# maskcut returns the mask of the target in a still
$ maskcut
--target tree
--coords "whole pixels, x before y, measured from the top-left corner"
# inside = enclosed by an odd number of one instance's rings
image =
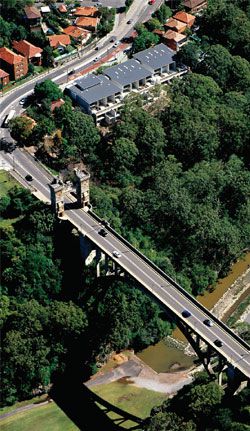
[[[26,144],[26,143],[31,135],[33,127],[34,127],[34,123],[32,119],[25,116],[18,116],[9,121],[9,126],[11,135],[13,139],[14,139],[21,144]]]
[[[188,66],[194,71],[195,71],[199,63],[200,58],[202,51],[200,46],[197,42],[191,41],[188,42],[188,43],[181,47],[181,48],[177,53],[177,59],[179,62]]]
[[[187,421],[185,421],[175,413],[171,412],[160,412],[150,417],[149,423],[148,423],[145,428],[144,427],[145,431],[196,431],[196,426],[194,422],[192,421],[185,422]]]
[[[147,23],[147,27],[150,32],[151,30],[151,32],[156,29],[160,29],[161,27],[161,22],[156,18],[151,18]]]
[[[169,6],[168,6],[164,3],[163,3],[158,10],[154,14],[160,22],[161,24],[165,24],[168,18],[170,18],[172,15],[172,11]]]
[[[134,40],[133,45],[133,51],[134,53],[139,52],[146,49],[151,47],[159,42],[159,38],[157,35],[146,30],[145,30],[139,34]]]
[[[222,88],[226,88],[229,81],[232,67],[232,56],[226,48],[221,45],[211,45],[207,50],[204,58],[199,65],[198,71],[204,74],[212,77],[218,84]]]
[[[45,99],[51,102],[51,101],[55,101],[59,99],[64,95],[59,87],[59,86],[52,81],[48,79],[42,82],[35,85],[34,92],[35,97],[38,102],[40,102],[44,99]]]

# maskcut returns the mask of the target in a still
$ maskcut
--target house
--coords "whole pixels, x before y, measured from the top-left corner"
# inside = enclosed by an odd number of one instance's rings
[[[45,15],[51,12],[50,7],[48,6],[42,6],[40,9],[40,10],[43,16],[44,15]]]
[[[17,54],[5,47],[1,47],[3,48],[0,48],[0,65],[1,69],[2,69],[10,75],[10,79],[12,80],[16,80],[21,78],[27,74],[28,70],[28,63],[27,58]]]
[[[173,17],[174,19],[179,21],[185,24],[186,24],[187,27],[192,27],[195,21],[195,16],[187,13],[183,11],[178,11]]]
[[[98,9],[95,7],[77,7],[74,13],[75,16],[92,17],[97,17],[99,14]]]
[[[39,10],[34,6],[25,6],[24,10],[25,12],[25,20],[27,21],[30,28],[31,32],[41,31],[41,14]]]
[[[51,102],[51,109],[52,113],[56,108],[60,108],[63,104],[64,106],[65,101],[64,100],[60,98],[60,99]]]
[[[162,37],[166,45],[170,48],[175,51],[178,51],[182,45],[183,46],[187,41],[187,36],[176,32],[171,30],[168,30]]]
[[[67,13],[67,8],[65,4],[63,4],[58,7],[58,11],[61,13]]]
[[[78,42],[82,44],[86,43],[89,38],[90,38],[91,34],[92,33],[87,30],[82,29],[76,26],[70,26],[68,27],[63,29],[63,32],[69,36],[76,42]]]
[[[62,35],[56,35],[48,36],[50,46],[54,49],[56,49],[59,47],[63,47],[63,48],[68,45],[70,45],[71,41],[69,36],[65,34],[60,34]]]
[[[183,3],[183,4],[185,8],[188,13],[196,13],[206,8],[207,8],[207,0],[185,0]]]
[[[90,31],[96,31],[99,20],[98,18],[86,17],[80,17],[78,18],[77,18],[75,23],[77,27],[78,26]]]
[[[167,20],[167,21],[164,25],[165,28],[170,29],[179,33],[180,33],[184,32],[187,26],[186,25],[186,24],[176,19],[171,18]]]
[[[9,83],[9,74],[3,70],[1,68],[0,71],[0,87],[1,89]]]
[[[97,124],[103,120],[109,124],[116,120],[120,116],[119,112],[123,104],[123,98],[132,91],[145,94],[154,86],[156,82],[162,83],[171,80],[176,74],[176,68],[174,58],[175,52],[171,50],[164,44],[163,43],[135,54],[132,59],[118,65],[106,69],[103,73],[98,75],[90,74],[70,84],[66,88],[65,93],[79,106],[87,113],[94,116]]]
[[[37,47],[25,40],[20,40],[22,41],[13,41],[12,45],[15,51],[20,54],[27,58],[28,62],[33,64],[36,65],[41,65],[41,57],[43,50],[39,47]]]

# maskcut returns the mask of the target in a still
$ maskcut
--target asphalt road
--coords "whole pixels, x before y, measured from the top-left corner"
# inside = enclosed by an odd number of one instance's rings
[[[105,253],[109,256],[156,298],[179,317],[186,322],[186,324],[226,358],[228,362],[243,372],[246,376],[250,378],[250,354],[249,350],[224,328],[222,324],[215,322],[213,327],[208,327],[203,323],[205,319],[211,319],[209,314],[206,314],[195,301],[188,298],[180,291],[126,245],[110,232],[106,237],[102,237],[98,232],[100,229],[100,225],[95,219],[82,209],[66,210],[66,218],[70,220],[74,225]],[[7,154],[3,153],[3,157],[12,165],[15,171],[22,179],[22,184],[32,188],[38,192],[37,196],[44,201],[50,201],[50,196],[48,184],[52,178],[49,173],[36,163],[33,158],[29,156],[23,151],[17,149],[11,154]],[[191,316],[186,319],[182,317],[183,310],[190,310]],[[222,347],[218,347],[213,344],[216,339],[220,339],[223,343]],[[32,183],[26,181],[25,177],[29,172],[33,177]],[[112,255],[114,250],[118,250],[121,254],[121,258],[116,258]]]

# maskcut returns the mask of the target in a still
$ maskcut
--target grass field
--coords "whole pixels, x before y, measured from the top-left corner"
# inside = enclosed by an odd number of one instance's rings
[[[3,170],[0,170],[0,198],[6,195],[8,191],[16,185],[18,185],[18,184],[9,173]]]
[[[136,387],[131,385],[117,382],[104,385],[96,386],[94,390],[95,393],[112,404],[140,418],[145,418],[150,415],[151,408],[160,404],[166,399],[166,395],[145,389]],[[74,424],[60,409],[55,403],[38,407],[32,410],[19,413],[7,418],[0,420],[0,431],[74,431],[79,429]],[[122,425],[128,429],[136,423],[128,421]],[[18,403],[18,405],[13,406],[12,409],[19,407],[31,402],[31,400],[28,402]],[[113,419],[119,417],[116,413],[109,413],[109,417]],[[0,411],[0,414],[11,410],[9,406],[5,411]]]

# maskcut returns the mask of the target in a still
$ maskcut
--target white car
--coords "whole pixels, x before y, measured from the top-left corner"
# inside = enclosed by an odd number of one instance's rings
[[[121,257],[121,253],[118,251],[116,250],[115,249],[112,253],[114,257],[118,258]]]
[[[116,41],[113,46],[114,47],[118,47],[119,46],[121,42],[120,41]]]

